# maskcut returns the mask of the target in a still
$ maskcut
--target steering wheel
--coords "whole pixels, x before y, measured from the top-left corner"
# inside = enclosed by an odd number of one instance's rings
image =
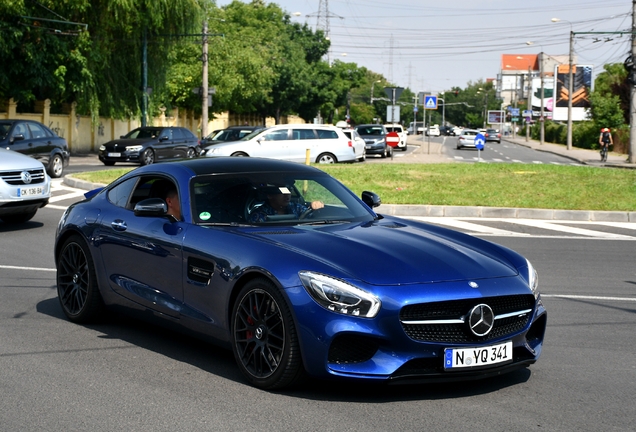
[[[314,211],[310,206],[309,208],[304,211],[300,214],[299,219],[300,220],[304,219]]]

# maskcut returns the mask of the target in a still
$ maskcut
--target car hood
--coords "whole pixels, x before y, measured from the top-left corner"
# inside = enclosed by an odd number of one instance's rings
[[[111,147],[118,146],[122,147],[135,145],[139,145],[148,143],[157,142],[159,138],[153,138],[131,139],[120,138],[108,142],[103,146],[107,147]]]
[[[42,163],[35,159],[13,151],[4,149],[0,149],[0,170],[14,170],[37,169],[41,169],[44,167]]]
[[[370,284],[379,285],[409,284],[482,279],[487,278],[516,276],[518,272],[501,257],[479,251],[477,246],[470,246],[471,242],[482,245],[487,244],[467,236],[464,244],[440,236],[421,228],[402,223],[389,221],[353,225],[347,224],[325,227],[308,226],[286,227],[282,229],[265,229],[251,233],[274,243],[278,246],[320,261],[331,267],[339,268],[346,274]]]

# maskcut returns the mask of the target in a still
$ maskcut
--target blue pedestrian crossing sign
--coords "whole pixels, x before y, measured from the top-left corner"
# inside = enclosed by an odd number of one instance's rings
[[[475,147],[479,150],[483,150],[484,149],[485,141],[485,137],[483,134],[479,133],[480,134],[477,134],[474,140]]]
[[[437,108],[437,96],[433,95],[427,95],[425,96],[424,105],[425,109],[431,109],[436,110]]]

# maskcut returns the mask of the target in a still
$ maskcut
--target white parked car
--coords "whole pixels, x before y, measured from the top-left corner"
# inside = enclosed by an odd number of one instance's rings
[[[427,136],[440,136],[441,134],[440,130],[438,125],[432,125],[427,128],[426,133]]]
[[[400,149],[402,151],[407,151],[407,133],[401,124],[385,124],[385,129],[386,128],[387,132],[394,132],[398,133],[400,140],[396,149]]]
[[[353,142],[347,138],[341,129],[334,126],[310,124],[280,124],[255,132],[244,137],[238,141],[216,144],[205,148],[203,154],[207,157],[231,156],[258,157],[292,161],[297,162],[304,162],[306,158],[306,150],[310,149],[310,162],[320,163],[352,162],[356,160],[356,155]]]
[[[0,148],[0,218],[6,223],[20,223],[25,222],[33,218],[38,209],[47,205],[50,197],[51,180],[42,163],[35,159],[13,151]]]
[[[356,158],[356,160],[361,161],[366,160],[366,144],[363,138],[359,135],[357,131],[353,129],[343,129],[343,133],[353,142]]]

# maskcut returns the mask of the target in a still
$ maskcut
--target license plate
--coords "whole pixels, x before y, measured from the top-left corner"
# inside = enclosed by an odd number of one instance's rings
[[[372,146],[370,145],[366,145],[365,149],[366,148],[367,149],[371,149]]]
[[[512,342],[511,341],[500,344],[485,347],[469,348],[464,348],[444,349],[445,358],[444,367],[446,370],[453,369],[477,367],[492,365],[505,362],[512,361]]]
[[[18,188],[18,197],[29,196],[42,195],[43,191],[43,187],[31,187],[29,188]]]
[[[110,157],[121,157],[121,153],[117,152],[117,153],[112,152],[114,153],[108,153],[107,156]]]

